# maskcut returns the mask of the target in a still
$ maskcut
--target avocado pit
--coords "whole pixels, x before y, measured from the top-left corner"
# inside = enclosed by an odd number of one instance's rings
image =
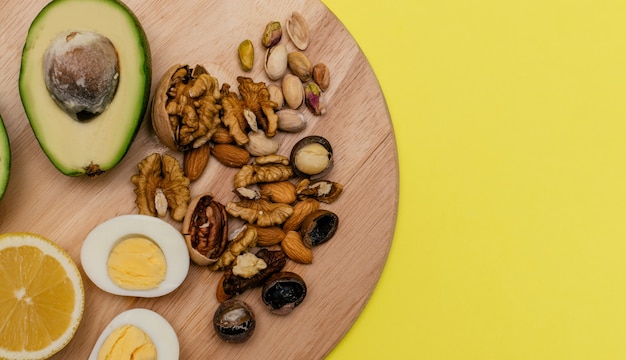
[[[54,100],[63,111],[77,121],[86,121],[95,117],[107,109],[116,92],[119,81],[119,61],[116,49],[108,38],[95,32],[83,31],[73,31],[60,34],[50,43],[44,55],[44,80],[48,91]]]

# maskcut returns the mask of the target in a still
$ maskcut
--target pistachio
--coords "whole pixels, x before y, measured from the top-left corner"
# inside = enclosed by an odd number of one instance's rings
[[[288,54],[288,66],[292,73],[298,77],[302,82],[306,82],[312,79],[312,66],[311,62],[307,56],[303,53],[299,51],[295,51]]]
[[[253,156],[262,156],[277,153],[279,146],[278,140],[266,136],[263,131],[253,131],[248,133],[249,142],[245,145],[245,149]]]
[[[272,47],[279,43],[282,37],[282,27],[279,21],[272,21],[267,24],[263,34],[262,41],[262,45],[268,48]]]
[[[287,32],[289,37],[296,47],[301,50],[305,50],[309,44],[309,32],[308,25],[306,21],[303,16],[299,13],[294,11],[291,17],[287,22]]]
[[[281,88],[274,84],[271,84],[267,86],[267,87],[269,94],[269,100],[277,104],[277,109],[281,109],[284,105],[284,99],[283,94]]]
[[[312,72],[312,77],[314,82],[319,86],[322,91],[326,91],[328,89],[330,82],[330,73],[326,65],[322,63],[318,63],[313,67]]]
[[[277,112],[278,120],[278,129],[282,131],[291,132],[298,132],[304,129],[307,123],[304,114],[299,111],[292,109],[284,109]]]
[[[272,80],[277,80],[281,78],[286,73],[288,65],[288,55],[286,47],[283,45],[277,45],[268,49],[266,53],[265,60],[265,70],[268,76]]]
[[[282,80],[282,90],[285,102],[290,109],[295,109],[299,108],[302,104],[304,99],[304,92],[301,80],[296,76],[292,74],[285,74]]]
[[[304,100],[307,107],[315,115],[319,116],[324,115],[326,111],[325,106],[321,100],[321,93],[322,91],[318,84],[312,82],[307,84],[304,88]]]
[[[238,53],[241,66],[244,71],[249,72],[253,68],[254,58],[254,48],[252,42],[248,39],[241,42],[238,48]]]

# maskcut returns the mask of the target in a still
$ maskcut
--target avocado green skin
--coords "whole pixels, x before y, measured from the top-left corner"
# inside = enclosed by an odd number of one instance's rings
[[[8,183],[10,175],[11,159],[11,154],[9,138],[2,118],[0,115],[0,159],[3,159],[0,162],[0,200],[4,196]]]
[[[144,57],[144,62],[141,67],[144,73],[144,88],[143,97],[140,106],[140,115],[133,132],[130,136],[127,146],[118,153],[118,160],[113,164],[107,167],[101,167],[96,170],[87,168],[79,169],[71,169],[63,167],[58,164],[44,151],[51,162],[60,172],[68,176],[78,176],[87,175],[91,177],[99,175],[112,168],[123,159],[135,138],[146,114],[150,97],[150,93],[152,78],[152,64],[151,51],[147,36],[141,24],[136,16],[128,6],[119,0],[82,0],[85,1],[108,3],[112,6],[116,6],[131,19],[135,26],[140,40],[137,46],[143,49]],[[22,103],[31,127],[35,133],[35,136],[41,148],[45,149],[33,128],[37,126],[32,118],[28,107],[25,101],[25,88],[31,85],[22,81],[22,76],[25,60],[25,54],[29,47],[31,30],[39,24],[40,19],[45,18],[48,11],[61,3],[73,1],[71,0],[51,0],[38,14],[32,22],[23,48],[20,72],[19,90]]]

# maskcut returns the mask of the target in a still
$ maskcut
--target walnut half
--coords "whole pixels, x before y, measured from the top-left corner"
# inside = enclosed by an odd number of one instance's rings
[[[134,191],[136,195],[136,203],[140,214],[163,217],[167,214],[167,210],[170,209],[170,216],[177,221],[182,221],[187,211],[188,204],[191,197],[189,187],[190,182],[188,178],[184,176],[182,168],[178,160],[170,155],[165,154],[153,153],[141,161],[137,166],[139,173],[132,176],[131,181],[136,187]]]

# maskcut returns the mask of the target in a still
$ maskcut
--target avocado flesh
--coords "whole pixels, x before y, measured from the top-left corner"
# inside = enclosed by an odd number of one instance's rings
[[[41,11],[31,24],[23,51],[19,83],[21,100],[32,129],[43,151],[58,170],[69,176],[87,175],[94,176],[110,169],[119,163],[128,150],[145,115],[150,94],[151,76],[151,57],[147,38],[137,18],[123,3],[115,0],[54,0]],[[44,55],[51,41],[60,34],[69,31],[91,31],[103,35],[112,42],[118,52],[120,76],[116,93],[108,108],[96,117],[85,122],[76,121],[59,107],[46,88],[44,77]]]
[[[8,184],[10,169],[11,160],[11,156],[9,140],[4,123],[3,122],[2,117],[0,117],[0,199],[2,198],[6,190]]]

